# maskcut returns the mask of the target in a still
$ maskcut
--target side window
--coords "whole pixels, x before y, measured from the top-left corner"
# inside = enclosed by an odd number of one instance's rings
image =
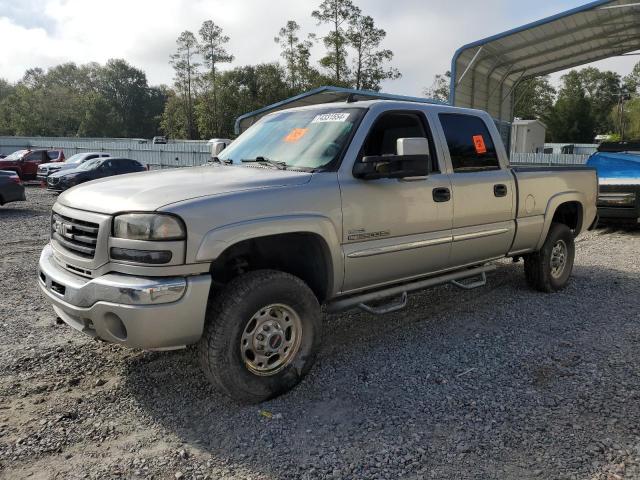
[[[47,158],[50,160],[55,160],[59,158],[59,152],[57,151],[48,151],[47,153],[46,151]]]
[[[500,169],[499,163],[495,147],[487,126],[481,118],[472,115],[441,113],[439,117],[446,139],[454,172],[468,172]]]
[[[41,151],[36,151],[29,153],[25,158],[26,161],[41,161],[43,158],[43,152]]]
[[[93,158],[98,158],[98,155],[88,155],[85,159],[85,161],[88,160],[95,159]]]
[[[396,155],[396,144],[398,138],[414,138],[418,137],[427,138],[429,143],[432,165],[432,171],[438,171],[437,161],[435,157],[435,150],[431,135],[426,129],[425,121],[420,114],[411,112],[392,112],[382,114],[376,121],[370,131],[361,151],[363,156],[371,156]]]

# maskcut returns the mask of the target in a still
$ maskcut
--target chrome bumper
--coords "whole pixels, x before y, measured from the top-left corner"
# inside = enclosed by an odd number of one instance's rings
[[[38,284],[59,317],[73,328],[106,341],[144,349],[163,349],[176,348],[197,342],[202,334],[211,281],[209,274],[186,277],[168,277],[150,278],[111,273],[94,279],[88,279],[71,273],[59,266],[54,259],[52,247],[48,244],[43,250],[39,261]]]

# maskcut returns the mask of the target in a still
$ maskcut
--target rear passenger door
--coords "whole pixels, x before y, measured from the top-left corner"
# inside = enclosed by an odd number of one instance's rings
[[[451,178],[453,209],[453,242],[451,252],[451,266],[459,266],[503,256],[508,252],[515,233],[515,188],[512,174],[504,165],[500,165],[496,144],[500,140],[493,138],[484,120],[479,116],[456,113],[440,113],[438,117],[445,137],[452,168]]]

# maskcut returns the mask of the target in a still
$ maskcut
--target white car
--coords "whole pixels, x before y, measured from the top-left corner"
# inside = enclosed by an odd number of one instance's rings
[[[96,158],[110,157],[110,153],[100,152],[86,152],[82,153],[78,153],[70,157],[64,162],[57,162],[41,164],[37,170],[37,179],[44,182],[50,174],[63,170],[76,168],[86,161]]]

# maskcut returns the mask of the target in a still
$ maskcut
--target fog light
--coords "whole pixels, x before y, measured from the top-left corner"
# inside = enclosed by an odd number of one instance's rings
[[[140,250],[112,247],[110,251],[111,258],[115,260],[120,260],[138,263],[157,264],[165,264],[171,261],[172,257],[172,251],[158,251]]]

